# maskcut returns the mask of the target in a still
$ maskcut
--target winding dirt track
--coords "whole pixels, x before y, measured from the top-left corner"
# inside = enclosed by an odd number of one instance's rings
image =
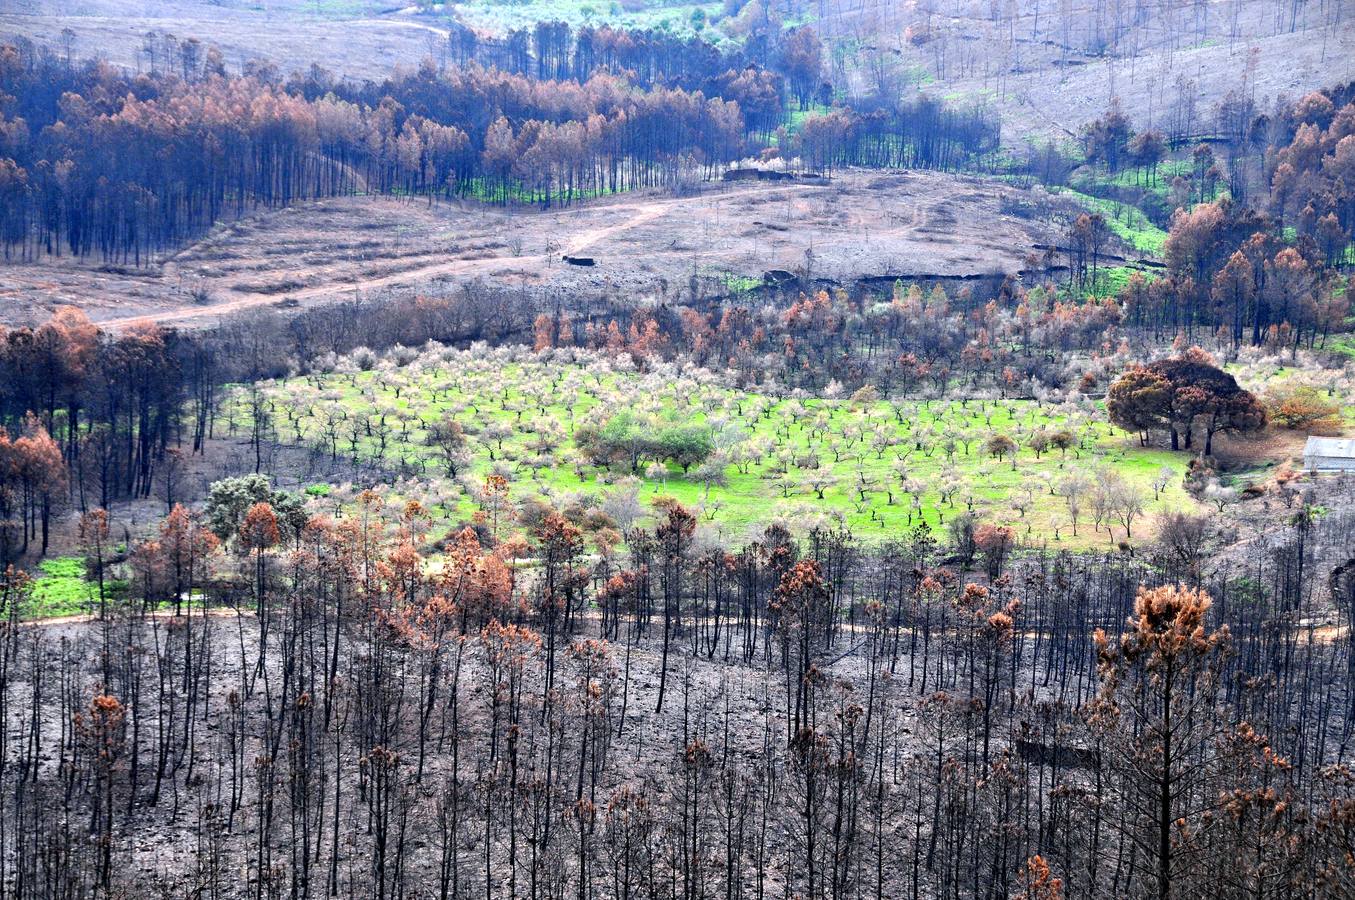
[[[723,192],[706,193],[698,197],[663,198],[577,206],[568,211],[572,216],[583,217],[626,211],[634,213],[622,221],[578,231],[563,249],[564,255],[576,255],[593,246],[660,218],[678,205],[696,202],[715,202],[787,190],[788,184],[780,183]],[[285,298],[298,301],[310,301],[417,283],[444,276],[474,274],[500,268],[506,263],[505,257],[451,260],[410,268],[397,273],[315,285],[285,292]],[[190,303],[155,312],[105,319],[98,322],[101,327],[115,329],[148,324],[180,324],[213,318],[277,304],[280,298],[273,295],[257,295],[206,305]],[[513,259],[515,268],[532,271],[544,269],[544,263],[540,258]]]
[[[375,27],[397,27],[418,30],[434,34],[445,39],[450,37],[450,30],[419,22],[402,20],[392,17],[387,18],[354,20],[347,24],[360,26]]]
[[[101,621],[98,614],[79,614],[24,620],[19,623],[20,627],[42,626],[46,627],[91,624]],[[223,618],[241,616],[255,619],[256,613],[252,610],[239,610],[223,607],[214,607],[204,610],[200,609],[190,614],[194,620],[207,616],[214,618]],[[171,609],[151,611],[144,616],[149,619],[177,620],[189,618],[177,614]]]
[[[1348,629],[1342,625],[1329,624],[1314,626],[1301,626],[1296,629],[1301,641],[1310,633],[1313,641],[1324,644],[1332,643],[1346,638]],[[100,617],[96,614],[78,614],[20,621],[20,627],[50,627],[99,623]],[[189,614],[195,619],[210,618],[256,617],[255,610],[241,610],[225,607],[212,607]],[[148,612],[145,618],[171,620],[183,618],[171,609]],[[838,626],[845,631],[853,633],[863,633],[867,631],[866,626],[842,623]],[[844,658],[857,648],[859,644],[850,647],[830,661],[829,665]],[[1036,631],[1022,631],[1023,637],[1032,639],[1038,635]],[[594,612],[585,613],[585,619],[599,620],[599,615]]]
[[[845,285],[865,276],[881,279],[983,278],[1021,269],[1056,237],[1034,194],[979,178],[945,173],[846,171],[836,173],[829,188],[810,182],[718,183],[688,197],[631,194],[542,210],[508,209],[471,202],[422,203],[395,198],[353,196],[307,201],[276,210],[259,210],[215,227],[202,239],[165,258],[136,267],[72,258],[46,258],[0,269],[0,321],[7,325],[35,325],[60,305],[81,306],[98,325],[115,330],[152,322],[188,328],[210,326],[229,316],[275,308],[311,307],[393,291],[438,294],[480,286],[536,299],[556,295],[646,297],[662,294],[696,274],[717,288],[723,278],[759,279],[774,269]],[[563,266],[560,254],[594,257],[594,267]]]
[[[503,264],[503,260],[498,258],[461,260],[411,269],[394,275],[359,279],[349,282],[319,285],[287,292],[286,299],[307,300],[357,293],[451,274],[463,274]],[[278,296],[260,295],[207,305],[188,304],[152,313],[101,320],[98,324],[105,329],[118,329],[136,325],[178,323],[222,316],[279,303]]]

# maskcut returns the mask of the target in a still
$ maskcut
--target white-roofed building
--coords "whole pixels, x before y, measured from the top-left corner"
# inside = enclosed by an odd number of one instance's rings
[[[1313,472],[1355,472],[1355,439],[1347,438],[1333,438],[1309,436],[1304,451],[1304,469]]]

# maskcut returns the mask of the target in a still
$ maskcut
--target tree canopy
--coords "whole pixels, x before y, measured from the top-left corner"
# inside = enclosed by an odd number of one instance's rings
[[[714,436],[710,427],[702,424],[653,422],[627,411],[612,416],[600,427],[580,427],[575,441],[597,464],[626,465],[632,473],[640,471],[641,464],[646,460],[675,463],[685,472],[706,460],[714,449]]]
[[[1112,422],[1120,427],[1139,434],[1145,444],[1149,432],[1164,430],[1169,433],[1172,449],[1192,449],[1196,430],[1202,431],[1204,438],[1203,454],[1212,455],[1214,436],[1221,433],[1260,431],[1268,423],[1265,407],[1253,394],[1241,388],[1234,377],[1223,371],[1208,354],[1198,348],[1192,348],[1181,355],[1131,367],[1112,384],[1107,394],[1107,411]]]
[[[205,507],[205,516],[209,529],[223,541],[241,535],[249,514],[257,506],[265,504],[276,518],[276,524],[285,528],[288,534],[295,536],[305,524],[307,517],[302,496],[293,493],[274,489],[266,476],[257,474],[222,479],[211,484]]]

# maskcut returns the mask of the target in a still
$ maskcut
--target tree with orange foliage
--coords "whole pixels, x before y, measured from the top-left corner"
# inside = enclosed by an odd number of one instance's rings
[[[152,539],[137,542],[131,547],[128,556],[128,562],[133,573],[132,588],[146,607],[153,607],[169,598],[170,590],[166,583],[166,576],[163,555],[159,541]]]
[[[1012,528],[988,523],[984,523],[977,528],[974,534],[974,547],[984,554],[985,567],[990,578],[996,579],[1000,575],[1008,555],[1015,541],[1015,534]]]
[[[267,551],[279,543],[281,536],[276,515],[272,507],[267,502],[256,502],[247,511],[240,525],[237,537],[237,546],[243,554],[253,554],[254,562],[253,588],[256,611],[260,625],[260,649],[254,673],[254,678],[262,674],[271,621],[269,598],[270,594],[267,584]],[[251,694],[254,681],[252,676],[250,683]]]
[[[537,613],[545,629],[546,660],[545,665],[545,687],[548,692],[554,685],[556,654],[560,633],[570,631],[575,608],[588,578],[587,568],[580,565],[580,556],[584,547],[582,531],[559,513],[551,511],[533,532],[541,564],[541,577],[538,581]]]
[[[41,552],[44,556],[48,547],[51,516],[56,504],[64,494],[67,482],[65,462],[59,447],[36,416],[30,414],[25,417],[23,432],[18,438],[11,440],[4,428],[0,428],[0,565],[7,564],[28,551],[31,539],[41,531]]]
[[[633,322],[629,331],[628,353],[638,361],[647,361],[661,357],[668,347],[669,341],[655,318],[650,316],[645,318],[642,328]]]
[[[423,593],[422,588],[425,581],[422,558],[408,534],[403,534],[400,540],[387,552],[382,572],[387,582],[386,593],[393,608],[412,608],[418,605]]]
[[[1340,404],[1317,388],[1306,385],[1280,384],[1266,394],[1267,408],[1271,419],[1288,429],[1325,430],[1334,429],[1339,430],[1341,426]]]
[[[537,315],[533,323],[533,349],[537,352],[553,348],[557,338],[555,317],[544,312]]]
[[[1256,298],[1256,285],[1252,266],[1241,251],[1235,251],[1224,265],[1214,276],[1212,281],[1211,296],[1219,319],[1228,321],[1227,327],[1235,348],[1241,344],[1247,319]]]
[[[1206,620],[1212,599],[1203,591],[1170,585],[1138,591],[1127,631],[1114,640],[1099,628],[1094,635],[1101,681],[1100,693],[1090,707],[1089,718],[1107,764],[1109,792],[1120,802],[1124,815],[1115,825],[1147,862],[1139,889],[1163,900],[1188,894],[1192,884],[1207,892],[1207,885],[1194,881],[1203,874],[1197,852],[1214,819],[1210,814],[1218,799],[1216,788],[1224,758],[1218,744],[1227,724],[1219,709],[1221,664],[1230,640],[1226,626],[1210,631]]]
[[[73,723],[76,734],[82,741],[82,748],[88,757],[95,784],[95,802],[92,807],[90,829],[98,838],[99,884],[104,896],[110,896],[111,876],[111,858],[113,839],[113,773],[118,760],[125,750],[126,736],[126,709],[115,696],[101,693],[93,697],[87,710],[75,714]]]
[[[107,511],[103,509],[94,509],[82,515],[79,524],[79,541],[85,555],[86,577],[97,582],[98,587],[101,618],[106,618],[106,600],[105,571],[106,553],[109,536],[109,519]]]
[[[210,576],[212,558],[220,549],[220,541],[195,515],[189,512],[180,504],[176,504],[161,525],[158,543],[164,562],[167,576],[171,584],[176,616],[184,600],[190,600],[198,586]]]
[[[696,519],[689,510],[672,498],[659,498],[655,503],[656,511],[664,516],[655,530],[656,548],[661,558],[658,573],[663,599],[664,630],[660,666],[660,680],[655,713],[661,712],[667,683],[668,663],[673,634],[681,625],[683,610],[684,581],[686,574],[686,560],[690,553],[692,539],[695,533]]]
[[[509,620],[515,611],[512,607],[513,580],[509,565],[500,554],[504,547],[495,552],[485,552],[474,530],[468,527],[456,534],[442,558],[441,568],[434,577],[436,596],[455,607],[464,631],[472,625],[479,627],[494,619]]]
[[[831,617],[830,594],[820,565],[816,560],[806,559],[794,563],[780,578],[768,606],[774,629],[779,637],[783,668],[786,676],[788,729],[792,740],[806,723],[814,701],[814,688],[817,683],[815,664],[827,646],[832,624]]]
[[[1021,892],[1016,895],[1015,900],[1063,900],[1063,881],[1054,876],[1047,862],[1038,854],[1028,859],[1021,873]]]
[[[993,709],[998,705],[1002,679],[1006,668],[1004,662],[1015,637],[1015,617],[1020,605],[1019,600],[1011,599],[1003,603],[999,592],[973,583],[966,585],[954,604],[958,618],[956,636],[967,674],[969,696],[980,703],[982,708],[982,760],[984,767],[988,766]]]
[[[486,623],[507,612],[512,587],[505,563],[496,553],[484,553],[473,529],[465,528],[457,535],[438,572],[429,579],[422,574],[422,559],[409,541],[402,542],[390,555],[389,564],[405,597],[382,615],[400,643],[411,650],[420,662],[418,761],[416,780],[423,781],[431,719],[443,690],[444,671],[449,671],[446,688],[454,729],[459,719],[459,690],[468,622]],[[448,646],[456,648],[451,660],[444,660]],[[427,582],[432,592],[420,589]]]
[[[239,545],[244,551],[259,553],[281,542],[281,536],[276,515],[271,506],[265,502],[257,502],[250,507],[241,523],[237,537]]]

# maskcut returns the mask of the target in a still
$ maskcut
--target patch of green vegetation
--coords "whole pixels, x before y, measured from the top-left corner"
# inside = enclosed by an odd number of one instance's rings
[[[98,599],[98,584],[86,580],[85,560],[81,557],[59,557],[45,560],[39,566],[41,573],[34,578],[31,601],[32,607],[28,615],[44,618],[85,613]]]
[[[1128,284],[1131,277],[1137,272],[1150,282],[1159,277],[1157,272],[1134,265],[1098,267],[1094,283],[1084,288],[1080,294],[1078,299],[1087,299],[1091,297],[1114,297]],[[1064,285],[1064,293],[1072,292],[1072,285],[1070,281]]]
[[[697,511],[702,521],[735,538],[777,517],[801,526],[834,516],[865,537],[887,535],[921,522],[938,529],[964,511],[1015,526],[1023,538],[1079,547],[1108,540],[1107,530],[1093,531],[1085,506],[1078,536],[1073,540],[1065,501],[1052,488],[1073,473],[1112,472],[1139,488],[1148,498],[1147,509],[1195,507],[1181,487],[1187,455],[1139,447],[1136,440],[1113,429],[1092,401],[1056,405],[1021,399],[915,402],[833,398],[784,399],[723,387],[707,374],[637,373],[598,358],[579,366],[514,354],[434,350],[409,363],[263,384],[279,439],[409,473],[397,489],[402,499],[416,499],[448,528],[471,519],[480,507],[479,490],[491,472],[508,477],[511,497],[601,509],[628,491],[644,519],[650,499],[668,495]],[[708,427],[721,454],[713,478],[710,468],[643,459],[608,469],[594,464],[575,439],[581,428],[598,429],[622,411],[659,426],[666,421]],[[465,430],[464,458],[451,468],[430,440],[432,424],[453,420]],[[983,449],[992,434],[1007,434],[1021,447],[1015,457],[995,458]],[[1036,435],[1061,431],[1074,439],[1065,453],[1050,448],[1036,455]],[[227,416],[239,430],[247,427],[249,406],[237,395],[228,401]],[[1152,489],[1165,467],[1172,474],[1165,490]],[[385,422],[369,432],[366,423]]]
[[[798,133],[807,119],[811,116],[828,114],[832,107],[814,102],[805,109],[801,109],[798,103],[793,98],[787,103],[784,123],[780,129],[772,135],[772,145],[780,147],[784,141],[787,146],[793,143],[791,139]]]
[[[1114,200],[1096,197],[1070,188],[1051,188],[1052,192],[1069,197],[1091,211],[1101,213],[1105,218],[1107,225],[1121,240],[1140,253],[1156,257],[1162,254],[1168,233],[1151,222],[1141,210],[1129,204]]]
[[[1184,160],[1165,160],[1158,165],[1155,172],[1135,166],[1127,166],[1112,174],[1106,171],[1101,171],[1096,174],[1097,181],[1119,187],[1136,188],[1152,191],[1160,191],[1165,194],[1173,179],[1178,175],[1189,176],[1192,171],[1191,162]]]
[[[1128,266],[1117,266],[1099,270],[1097,274],[1095,292],[1096,296],[1114,296],[1129,283],[1130,277],[1139,269]],[[1150,281],[1154,277],[1152,273],[1146,273]]]
[[[805,109],[801,109],[798,103],[792,99],[787,108],[785,127],[786,135],[795,135],[808,117],[816,115],[825,115],[831,111],[831,107],[823,104],[812,103]]]
[[[34,575],[30,604],[21,614],[26,618],[47,618],[86,614],[94,611],[99,603],[99,586],[97,581],[88,579],[85,558],[77,556],[45,558],[38,566],[39,571]],[[126,602],[130,584],[105,568],[104,597],[110,602]]]
[[[1347,333],[1331,336],[1327,342],[1327,349],[1355,358],[1355,334],[1351,333]]]
[[[732,295],[745,294],[757,289],[763,285],[763,280],[756,277],[725,272],[719,276],[727,293]]]
[[[595,199],[620,193],[621,192],[607,187],[589,188],[575,188],[565,191],[558,185],[550,186],[548,199],[543,190],[530,188],[520,183],[514,182],[504,185],[481,178],[474,178],[465,182],[468,196],[473,199],[485,202],[501,202],[510,201],[523,204],[537,204],[545,202],[556,204]]]
[[[540,21],[563,21],[573,26],[605,24],[628,29],[652,29],[682,36],[699,35],[707,40],[718,43],[731,37],[725,26],[723,3],[716,2],[700,3],[653,0],[638,8],[628,8],[615,0],[527,0],[523,3],[504,0],[471,0],[457,5],[458,16],[469,25],[495,33],[502,33],[519,28],[530,28]]]

